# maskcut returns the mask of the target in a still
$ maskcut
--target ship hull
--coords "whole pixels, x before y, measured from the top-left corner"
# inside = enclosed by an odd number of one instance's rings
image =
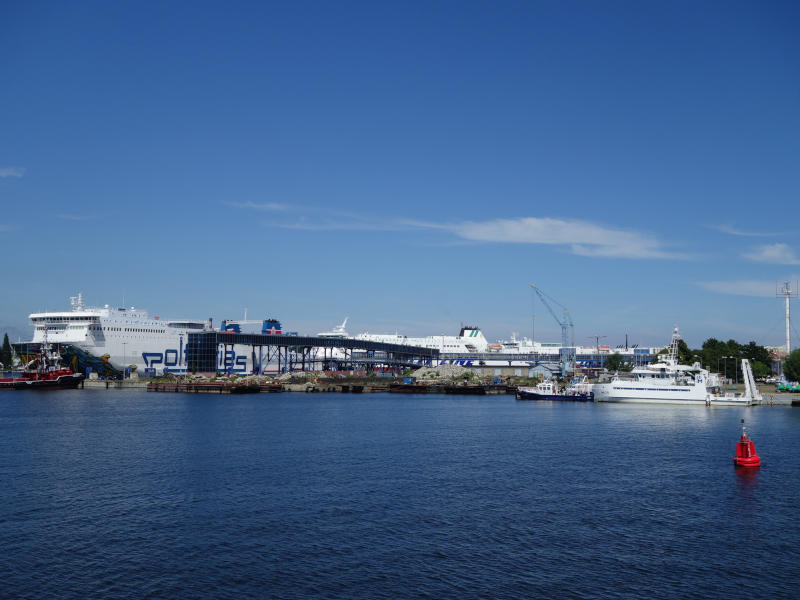
[[[0,381],[0,389],[12,390],[45,390],[74,389],[78,387],[84,378],[82,374],[72,374],[70,375],[62,375],[55,379],[16,379],[9,381]]]
[[[534,401],[538,400],[559,401],[575,401],[590,402],[594,400],[594,396],[591,392],[587,393],[580,393],[571,395],[563,394],[549,394],[523,390],[518,390],[516,394],[516,400],[530,400]]]
[[[661,389],[651,386],[630,384],[622,386],[618,386],[611,384],[596,384],[594,388],[595,400],[599,402],[624,403],[677,404],[689,404],[706,405],[707,392],[704,386],[684,386],[674,385]]]

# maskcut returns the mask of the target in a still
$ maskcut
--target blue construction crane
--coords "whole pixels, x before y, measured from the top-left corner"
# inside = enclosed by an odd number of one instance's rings
[[[565,374],[574,370],[575,360],[574,335],[574,325],[567,308],[543,292],[532,283],[531,287],[541,300],[550,313],[561,328],[562,335],[561,352],[560,352],[562,368],[562,373]],[[563,315],[560,319],[550,303],[555,304],[563,310]]]

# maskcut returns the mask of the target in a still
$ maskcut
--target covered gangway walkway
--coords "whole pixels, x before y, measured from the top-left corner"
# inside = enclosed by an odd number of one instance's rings
[[[328,369],[358,369],[371,370],[378,366],[403,368],[435,363],[441,353],[436,349],[343,338],[207,331],[188,334],[187,369],[193,372],[213,372],[227,369],[226,358],[234,347],[249,347],[254,372],[260,373],[269,365],[277,365],[278,372],[313,369],[316,364]]]

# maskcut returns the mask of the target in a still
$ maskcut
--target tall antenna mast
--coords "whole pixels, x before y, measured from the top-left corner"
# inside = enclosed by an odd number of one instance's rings
[[[535,340],[535,297],[536,297],[535,293],[535,289],[533,285],[531,285],[532,293],[531,292],[532,304],[532,339],[531,337],[532,347],[533,347]]]
[[[784,282],[783,286],[778,290],[776,295],[779,297],[783,296],[785,299],[785,328],[786,350],[787,357],[791,351],[790,330],[791,330],[790,323],[790,299],[799,297],[797,290],[792,290],[790,282]]]

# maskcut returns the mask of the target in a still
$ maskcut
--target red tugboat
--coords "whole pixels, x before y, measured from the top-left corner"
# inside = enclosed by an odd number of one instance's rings
[[[736,455],[733,460],[736,467],[760,467],[761,462],[759,457],[756,453],[755,445],[747,436],[744,425],[744,419],[742,419],[742,432],[741,437],[736,446]]]
[[[24,371],[0,378],[0,389],[69,389],[76,388],[84,378],[82,374],[74,373],[71,369],[60,367],[61,357],[57,352],[53,352],[45,340],[41,345],[39,357],[28,363]]]

